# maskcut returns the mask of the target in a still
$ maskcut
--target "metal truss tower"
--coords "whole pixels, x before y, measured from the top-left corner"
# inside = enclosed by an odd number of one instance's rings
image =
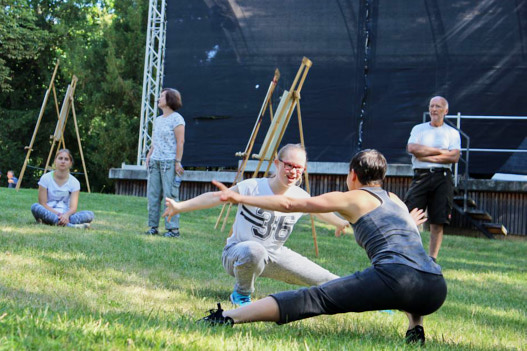
[[[160,93],[163,81],[164,61],[166,37],[166,20],[165,16],[166,4],[166,0],[149,0],[148,23],[145,54],[143,85],[142,95],[141,114],[139,135],[137,161],[137,165],[143,164],[150,147],[151,141],[151,128],[158,111],[157,104],[157,100]]]

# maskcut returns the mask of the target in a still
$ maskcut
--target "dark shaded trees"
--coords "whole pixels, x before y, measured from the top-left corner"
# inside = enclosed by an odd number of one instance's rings
[[[0,0],[0,118],[4,127],[0,129],[0,170],[14,169],[17,174],[21,168],[26,154],[25,145],[29,145],[45,92],[48,87],[54,65],[58,58],[61,62],[55,84],[57,88],[57,97],[60,105],[73,73],[79,78],[75,95],[75,108],[92,191],[112,191],[111,183],[107,178],[109,168],[120,166],[121,162],[133,163],[136,157],[142,84],[145,38],[148,2],[136,0],[103,1],[87,0],[71,0],[67,1],[51,0]],[[50,149],[51,141],[49,137],[53,132],[57,121],[53,98],[50,97],[29,164],[35,167],[43,167]],[[71,112],[65,132],[66,146],[71,149],[76,159],[75,171],[83,172]],[[41,172],[29,167],[22,182],[24,187],[35,187]]]

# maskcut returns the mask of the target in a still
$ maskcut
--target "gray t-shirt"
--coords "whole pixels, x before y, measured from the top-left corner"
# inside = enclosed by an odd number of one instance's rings
[[[151,156],[151,159],[156,160],[176,160],[177,142],[174,131],[175,128],[180,125],[185,125],[185,122],[183,118],[178,112],[174,112],[166,117],[160,116],[155,119],[153,126],[153,135],[152,139],[154,150]]]

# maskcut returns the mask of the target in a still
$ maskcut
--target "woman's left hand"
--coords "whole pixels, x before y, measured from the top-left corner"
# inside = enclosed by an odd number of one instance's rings
[[[421,209],[415,208],[410,211],[410,215],[416,224],[418,226],[423,223],[426,222],[427,218],[425,216],[425,212]]]
[[[335,236],[338,237],[339,237],[346,234],[346,228],[349,228],[350,226],[349,222],[344,220],[340,223],[342,224],[337,225],[335,231]]]

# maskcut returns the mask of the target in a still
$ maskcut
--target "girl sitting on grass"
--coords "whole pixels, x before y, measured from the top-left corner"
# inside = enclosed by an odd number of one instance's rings
[[[77,212],[80,189],[80,183],[70,172],[73,162],[72,155],[68,149],[60,149],[57,153],[54,162],[55,170],[44,174],[39,181],[38,203],[31,205],[31,212],[37,221],[46,224],[82,228],[89,228],[90,224],[94,219],[94,215],[92,211],[83,211]]]

